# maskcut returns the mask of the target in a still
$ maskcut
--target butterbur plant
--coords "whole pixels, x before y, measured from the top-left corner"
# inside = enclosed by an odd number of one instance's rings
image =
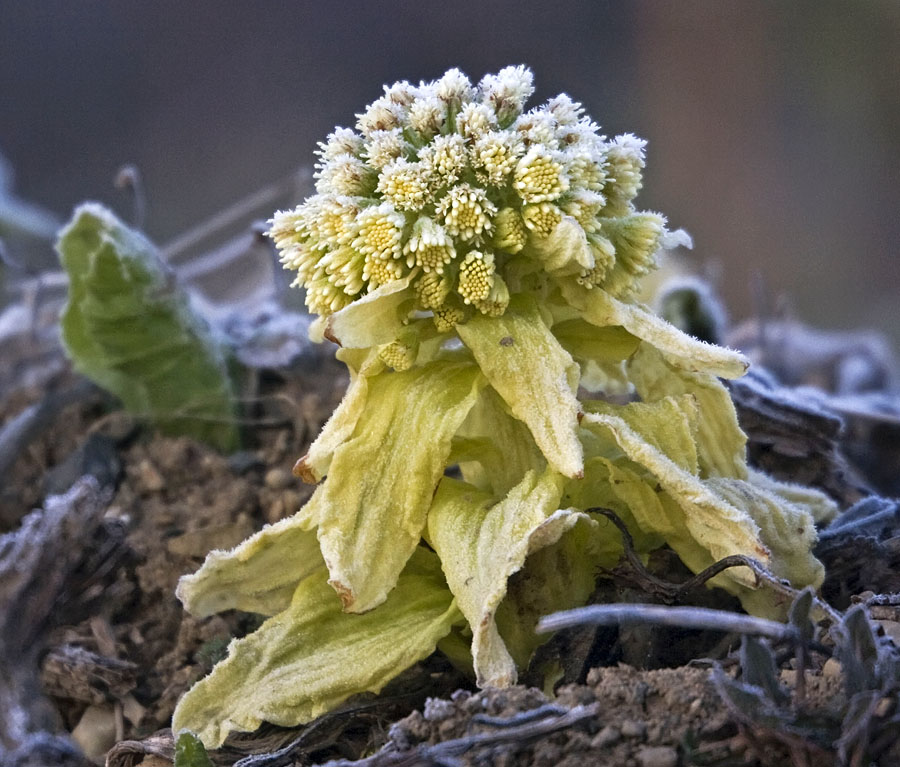
[[[749,555],[796,586],[819,585],[823,568],[810,552],[816,524],[834,514],[834,506],[818,492],[778,483],[747,468],[744,435],[720,377],[738,377],[748,366],[741,354],[698,341],[660,319],[636,299],[639,278],[653,268],[659,250],[690,243],[684,232],[669,230],[664,216],[634,207],[644,168],[644,142],[629,134],[607,140],[578,104],[564,94],[526,112],[533,76],[521,65],[484,77],[476,87],[455,68],[433,83],[395,83],[359,115],[354,129],[338,128],[320,145],[316,193],[295,209],[274,214],[269,233],[315,315],[314,333],[335,342],[352,378],[346,395],[295,471],[318,488],[304,508],[227,552],[213,551],[199,571],[182,579],[177,593],[189,611],[200,617],[233,607],[270,616],[254,633],[231,644],[228,657],[181,699],[173,727],[195,731],[208,746],[219,746],[230,731],[255,729],[263,720],[288,726],[311,720],[355,693],[378,690],[397,673],[441,647],[458,662],[471,661],[478,685],[511,685],[540,642],[533,629],[540,615],[584,603],[592,591],[598,567],[613,567],[622,552],[621,534],[594,507],[610,508],[624,520],[643,554],[667,544],[695,571],[731,554]],[[749,568],[732,568],[712,582],[740,596],[747,610],[772,617],[785,609],[774,592],[759,589]]]

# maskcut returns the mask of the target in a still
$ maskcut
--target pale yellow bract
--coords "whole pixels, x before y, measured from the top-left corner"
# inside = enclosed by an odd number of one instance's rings
[[[308,721],[357,692],[377,689],[448,636],[472,646],[468,659],[479,685],[511,685],[542,640],[533,630],[541,614],[583,603],[591,594],[599,567],[613,567],[623,551],[619,530],[592,508],[611,508],[622,518],[642,554],[667,544],[695,571],[730,553],[748,555],[797,586],[819,585],[823,570],[811,553],[816,521],[834,514],[834,504],[817,492],[783,485],[747,469],[745,441],[728,393],[718,377],[740,377],[748,363],[739,353],[697,341],[668,324],[634,299],[638,279],[653,268],[659,249],[690,243],[685,233],[668,231],[663,215],[636,211],[633,201],[642,184],[644,142],[628,134],[607,141],[579,104],[563,94],[528,112],[523,108],[534,87],[528,68],[508,67],[474,85],[457,69],[428,84],[396,83],[359,115],[355,129],[339,128],[320,146],[316,194],[295,209],[276,213],[269,233],[317,317],[312,333],[336,342],[352,376],[345,398],[295,469],[300,478],[319,485],[306,507],[229,552],[212,552],[198,572],[182,579],[178,593],[188,610],[201,615],[234,607],[272,616],[255,633],[231,644],[229,656],[181,700],[172,727],[194,729],[208,746],[219,746],[229,731]],[[734,568],[715,579],[756,613],[776,617],[783,606],[743,568]],[[637,401],[613,405],[603,395],[630,395]]]

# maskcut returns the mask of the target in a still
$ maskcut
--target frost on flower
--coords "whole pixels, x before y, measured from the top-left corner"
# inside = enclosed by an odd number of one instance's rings
[[[815,525],[834,504],[747,471],[744,436],[721,377],[738,377],[748,364],[740,354],[686,336],[636,300],[639,279],[655,268],[660,250],[690,243],[683,231],[669,232],[664,215],[639,210],[634,203],[643,182],[646,143],[629,133],[608,140],[578,102],[564,93],[528,110],[534,77],[524,65],[484,76],[477,85],[456,68],[432,82],[397,82],[357,115],[356,128],[338,128],[318,147],[317,193],[294,209],[275,213],[269,231],[285,267],[294,271],[320,335],[337,343],[352,380],[346,395],[294,472],[306,482],[319,483],[311,499],[295,516],[265,529],[231,552],[215,552],[178,590],[187,607],[202,614],[236,605],[272,615],[255,633],[232,644],[229,657],[180,701],[174,724],[197,730],[208,745],[219,745],[231,729],[252,729],[264,720],[288,726],[308,721],[355,693],[379,688],[451,633],[457,646],[467,641],[478,684],[511,685],[543,639],[532,631],[540,615],[584,602],[594,589],[597,569],[614,567],[623,551],[619,533],[589,509],[610,508],[624,521],[641,555],[666,544],[695,572],[730,554],[749,555],[798,587],[821,582],[821,566],[811,554]],[[732,568],[715,579],[758,615],[779,616],[782,605],[743,568]],[[636,400],[611,405],[610,396]]]
[[[318,148],[317,193],[291,213],[296,226],[287,233],[284,213],[273,219],[271,232],[286,267],[298,270],[297,284],[307,289],[307,303],[314,312],[326,315],[396,279],[405,278],[409,269],[420,269],[409,283],[409,316],[424,312],[436,327],[446,327],[446,315],[438,316],[433,299],[424,304],[418,297],[431,294],[417,285],[433,270],[446,271],[459,302],[452,314],[465,307],[459,321],[466,322],[473,312],[497,314],[506,302],[500,286],[491,302],[466,301],[467,281],[458,281],[469,252],[491,247],[498,283],[508,290],[550,292],[560,283],[610,289],[616,297],[632,295],[638,278],[652,267],[654,253],[635,253],[631,237],[613,238],[604,233],[626,229],[621,221],[636,213],[633,200],[641,188],[646,144],[630,133],[608,140],[576,100],[562,93],[541,106],[525,110],[534,89],[532,72],[524,66],[511,66],[484,76],[476,86],[463,72],[453,68],[437,80],[414,85],[404,81],[385,87],[383,94],[357,115],[356,129],[336,128]],[[547,256],[556,227],[568,216],[588,235],[601,234],[614,250],[603,247],[602,264],[575,270],[560,266],[570,259]],[[329,253],[349,246],[359,254],[355,259],[344,251],[336,258]],[[346,264],[344,271],[328,266],[337,259]],[[662,246],[665,231],[651,242]],[[317,260],[324,260],[326,268],[317,268]]]

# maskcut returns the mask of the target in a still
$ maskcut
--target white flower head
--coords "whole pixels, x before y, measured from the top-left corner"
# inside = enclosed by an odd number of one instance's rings
[[[344,154],[359,156],[363,148],[363,140],[361,136],[351,129],[338,126],[323,142],[319,142],[316,154],[320,157],[323,164],[331,161]]]
[[[464,241],[472,241],[478,239],[485,232],[490,230],[492,217],[496,214],[497,208],[488,198],[484,189],[467,184],[460,184],[450,189],[437,206],[436,212],[442,220],[447,231],[452,235]]]
[[[448,105],[455,105],[457,109],[463,104],[472,100],[475,94],[475,90],[469,78],[457,68],[451,68],[441,78],[434,82],[435,95]]]
[[[442,272],[445,266],[453,261],[456,255],[453,240],[444,228],[426,216],[421,216],[413,227],[412,233],[404,248],[404,252],[407,256],[407,267],[420,266],[424,272]]]
[[[498,127],[496,115],[491,108],[483,104],[469,103],[463,106],[456,118],[457,131],[468,140],[475,140],[482,135]]]
[[[410,162],[402,158],[398,158],[387,165],[381,172],[377,186],[377,191],[398,210],[420,210],[428,201],[430,182],[429,169],[421,162]]]
[[[548,112],[555,118],[560,126],[568,126],[576,124],[581,117],[584,111],[582,105],[572,99],[567,94],[563,93],[549,100],[546,107]]]
[[[450,134],[446,136],[438,136],[428,145],[421,150],[419,154],[420,162],[428,168],[435,182],[440,185],[451,185],[457,181],[466,167],[468,162],[465,141],[459,134]]]
[[[580,144],[575,147],[566,151],[564,157],[566,171],[572,185],[594,192],[601,192],[607,180],[607,161],[604,145],[601,151],[595,151],[591,149],[582,149]]]
[[[419,89],[406,81],[400,81],[388,86],[384,86],[384,98],[397,105],[404,108],[408,108],[413,102],[419,94]]]
[[[398,259],[402,252],[402,239],[405,222],[405,217],[388,203],[363,209],[357,218],[358,234],[353,243],[353,247],[366,256],[372,256],[382,260]]]
[[[329,314],[381,286],[406,276],[416,310],[432,311],[437,328],[445,333],[477,311],[490,317],[505,313],[511,290],[528,292],[546,284],[539,274],[550,271],[554,280],[568,280],[623,296],[631,295],[636,278],[653,267],[655,251],[669,241],[664,219],[636,213],[632,200],[640,189],[645,143],[629,133],[608,141],[580,104],[562,93],[541,107],[523,111],[533,91],[533,76],[525,66],[512,66],[483,78],[476,88],[459,69],[452,69],[438,79],[413,85],[405,80],[391,85],[358,116],[357,128],[336,128],[317,149],[316,194],[293,211],[281,211],[272,218],[270,232],[285,266],[297,270],[296,284],[306,288],[310,310]],[[578,270],[557,270],[559,242],[579,243]]]
[[[527,67],[521,65],[506,67],[495,75],[486,75],[481,81],[479,85],[483,101],[487,104],[491,105],[501,126],[506,127],[520,115],[528,99],[534,91],[533,82],[533,74]]]
[[[524,144],[520,137],[517,133],[509,131],[491,131],[480,136],[470,151],[471,161],[476,173],[477,178],[483,183],[496,186],[502,186],[507,182],[520,157],[524,154]]]
[[[344,196],[320,195],[316,198],[317,204],[309,210],[304,228],[313,247],[324,250],[334,249],[350,244],[357,235],[357,218],[361,209],[358,198]]]
[[[364,196],[371,191],[375,177],[373,171],[360,159],[350,154],[342,154],[328,162],[321,164],[315,174],[316,178],[316,188],[319,193],[346,196]]]
[[[561,155],[557,152],[548,151],[544,146],[535,145],[516,164],[513,187],[525,203],[536,203],[555,200],[569,189],[569,179],[565,171]]]
[[[608,175],[609,180],[604,190],[608,203],[604,216],[623,215],[629,212],[631,202],[640,190],[642,185],[642,171],[645,165],[645,152],[646,142],[630,134],[624,134],[614,138],[609,144],[607,150]]]
[[[410,107],[408,117],[410,127],[424,140],[429,140],[441,132],[447,119],[447,107],[445,103],[430,91],[426,91],[423,95],[416,99]]]
[[[387,131],[403,126],[407,116],[405,108],[392,101],[389,97],[383,96],[368,106],[365,112],[358,115],[357,128],[364,136],[369,136],[375,131]]]
[[[543,109],[536,109],[519,116],[513,126],[520,134],[525,142],[526,146],[538,145],[546,149],[559,149],[559,141],[557,137],[558,125],[556,118],[549,112]]]
[[[495,262],[493,254],[473,250],[466,255],[460,267],[457,291],[466,305],[485,301],[489,296],[494,281],[495,269]]]
[[[395,128],[387,131],[380,130],[372,132],[365,143],[364,156],[368,165],[376,169],[380,170],[394,160],[404,156],[409,152],[410,146],[403,137],[401,128]]]
[[[562,219],[562,213],[555,205],[545,202],[525,205],[522,210],[522,218],[526,228],[539,237],[546,237],[550,235]]]

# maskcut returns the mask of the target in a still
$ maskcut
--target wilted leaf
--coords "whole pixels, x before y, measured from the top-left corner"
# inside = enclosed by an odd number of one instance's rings
[[[138,233],[125,227],[113,214],[98,204],[88,203],[78,208],[71,223],[62,232],[56,249],[69,276],[69,298],[61,319],[62,339],[77,370],[119,397],[129,411],[152,420],[169,433],[185,434],[209,442],[225,452],[236,448],[238,441],[233,395],[222,351],[201,318],[192,311],[187,297],[178,289],[152,244]]]
[[[548,462],[561,473],[569,477],[579,476],[583,468],[582,448],[577,435],[580,407],[575,395],[579,374],[578,367],[569,354],[562,348],[545,323],[534,299],[524,296],[516,296],[502,317],[476,316],[466,323],[456,326],[460,338],[471,351],[491,385],[507,403],[512,413],[527,425]]]
[[[600,327],[621,326],[630,333],[658,349],[665,358],[680,368],[690,371],[709,373],[727,378],[739,377],[745,372],[749,364],[745,357],[738,352],[709,344],[689,336],[660,318],[644,305],[627,303],[617,300],[600,288],[596,287],[589,290],[569,281],[559,281],[563,295],[570,304],[580,310],[585,320]]]
[[[541,477],[531,471],[497,504],[491,496],[465,483],[448,478],[442,480],[428,518],[427,538],[439,555],[449,585],[473,631],[472,652],[478,685],[506,686],[514,683],[516,678],[515,663],[498,631],[495,619],[497,608],[506,595],[510,576],[522,569],[529,555],[555,543],[580,520],[589,523],[587,515],[569,510],[557,510],[564,479],[549,467]],[[531,581],[534,589],[542,588],[540,576]],[[585,569],[592,581],[592,566],[588,563]],[[568,567],[579,568],[580,562],[569,562]]]
[[[351,695],[367,691],[377,692],[395,675],[432,652],[438,642],[461,617],[443,578],[436,555],[420,547],[412,556],[387,600],[377,609],[362,615],[344,614],[324,571],[305,578],[298,586],[288,609],[267,620],[254,633],[230,643],[228,656],[181,699],[173,717],[173,731],[188,729],[196,733],[207,747],[219,747],[230,731],[253,731],[264,721],[289,727],[309,721],[331,709]]]
[[[382,602],[420,539],[434,491],[445,469],[453,438],[475,402],[484,380],[475,364],[443,360],[401,372],[385,372],[369,378],[367,403],[356,423],[352,436],[336,448],[316,509],[320,545],[334,585],[349,612],[364,612]]]
[[[745,479],[747,475],[746,458],[746,436],[739,426],[735,409],[727,389],[714,375],[689,371],[667,362],[659,351],[643,342],[628,364],[628,373],[643,401],[651,402],[667,396],[690,394],[696,401],[698,417],[697,446],[701,477],[721,476]]]
[[[321,496],[322,488],[318,488],[301,512],[264,528],[230,551],[211,551],[199,571],[179,579],[177,595],[189,612],[199,618],[229,609],[273,615],[288,607],[298,582],[325,566],[314,529],[317,516],[315,509]]]

